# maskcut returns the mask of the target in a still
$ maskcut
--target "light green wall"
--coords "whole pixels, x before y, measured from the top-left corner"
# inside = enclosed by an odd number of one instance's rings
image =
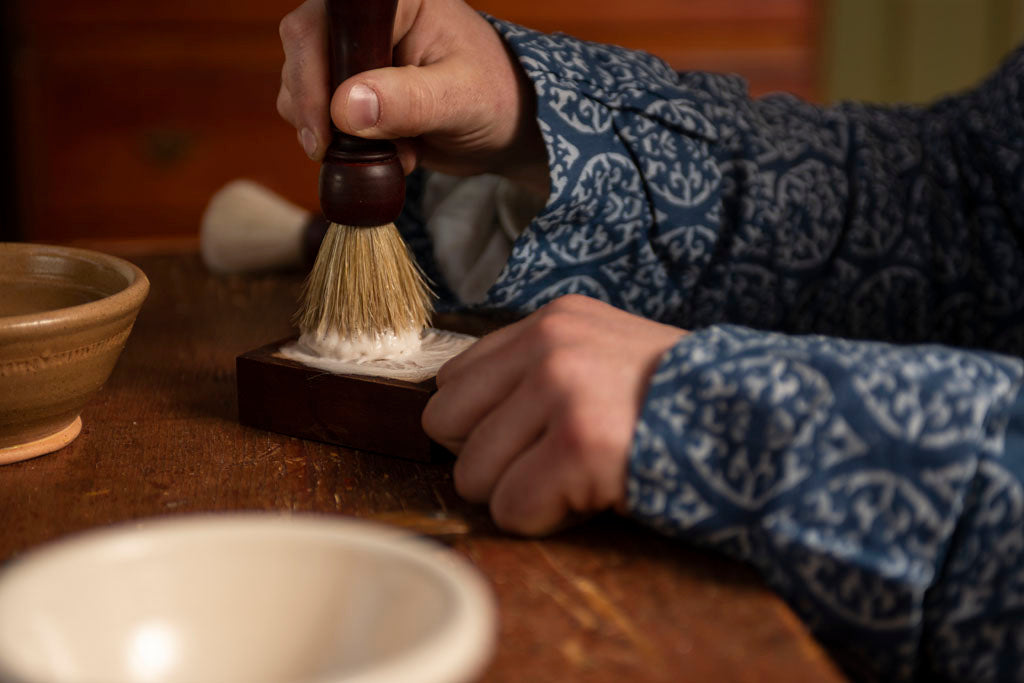
[[[1024,39],[1024,0],[827,0],[824,92],[827,100],[854,99],[885,102],[923,102],[972,85],[997,65],[1007,52]]]

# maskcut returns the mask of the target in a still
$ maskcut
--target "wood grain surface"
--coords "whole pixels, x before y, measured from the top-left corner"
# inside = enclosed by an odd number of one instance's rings
[[[236,355],[292,333],[289,323],[300,285],[298,276],[216,277],[207,274],[194,252],[157,254],[140,251],[125,254],[149,275],[153,289],[110,381],[83,414],[84,430],[75,442],[58,453],[0,468],[0,562],[72,532],[132,519],[213,511],[258,510],[355,516],[397,524],[439,537],[478,567],[496,592],[500,613],[500,641],[484,681],[747,681],[824,682],[844,680],[787,607],[744,566],[656,534],[617,516],[602,516],[548,539],[528,540],[507,536],[491,526],[486,510],[461,501],[454,490],[448,464],[403,461],[306,441],[242,426],[237,422],[234,371]]]

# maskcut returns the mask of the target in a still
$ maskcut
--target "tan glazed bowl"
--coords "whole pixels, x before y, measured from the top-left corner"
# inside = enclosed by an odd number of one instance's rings
[[[81,430],[80,412],[92,395],[104,384],[113,369],[149,289],[149,281],[139,268],[121,259],[84,249],[16,243],[0,243],[0,465],[55,451],[71,442]]]

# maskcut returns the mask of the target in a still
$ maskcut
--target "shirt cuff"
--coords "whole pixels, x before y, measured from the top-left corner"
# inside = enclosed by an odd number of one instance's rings
[[[562,34],[544,34],[488,17],[533,83],[537,98],[537,118],[548,156],[550,191],[546,206],[514,244],[509,263],[488,295],[492,306],[532,311],[556,297],[571,293],[587,295],[647,317],[662,319],[684,296],[671,288],[656,300],[628,282],[632,278],[667,279],[663,265],[671,260],[662,249],[673,249],[681,237],[661,238],[666,243],[652,247],[652,228],[669,214],[679,215],[678,206],[659,210],[658,203],[687,204],[682,216],[696,225],[705,223],[706,213],[717,205],[719,173],[708,147],[718,136],[716,123],[703,112],[715,109],[716,96],[685,81],[663,61],[645,53],[578,40]],[[676,227],[689,234],[690,227],[661,226],[667,233]],[[616,263],[601,262],[617,255]],[[701,264],[694,264],[694,280]]]

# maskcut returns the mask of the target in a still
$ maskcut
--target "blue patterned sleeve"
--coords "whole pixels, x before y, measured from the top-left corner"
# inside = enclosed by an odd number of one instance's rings
[[[823,109],[782,94],[752,100],[741,78],[697,72],[679,74],[655,57],[643,53],[541,33],[494,21],[536,88],[539,123],[547,146],[551,179],[549,203],[516,244],[507,268],[489,294],[493,305],[529,311],[569,291],[593,296],[635,313],[690,329],[726,322],[791,333],[813,333],[904,342],[927,341],[1021,353],[1024,349],[1024,180],[1024,51],[1010,58],[999,72],[977,89],[926,108],[844,105]]]
[[[846,667],[867,680],[1021,681],[1024,672],[1024,480],[1024,402],[1020,394],[1024,365],[1019,359],[988,353],[970,353],[939,346],[906,346],[762,332],[721,324],[688,335],[665,357],[655,375],[638,428],[629,467],[629,508],[634,516],[668,533],[710,546],[756,565]]]
[[[753,100],[738,77],[676,72],[650,55],[494,22],[537,89],[537,115],[549,154],[550,201],[515,244],[508,264],[487,297],[489,305],[528,311],[569,292],[590,295],[640,315],[694,330],[662,359],[638,424],[629,466],[629,509],[634,516],[670,534],[708,545],[754,564],[851,671],[873,680],[1024,681],[1024,405],[1021,360],[987,351],[962,351],[925,342],[1024,353],[1024,54],[1016,54],[980,88],[928,107],[812,106],[782,95]]]

